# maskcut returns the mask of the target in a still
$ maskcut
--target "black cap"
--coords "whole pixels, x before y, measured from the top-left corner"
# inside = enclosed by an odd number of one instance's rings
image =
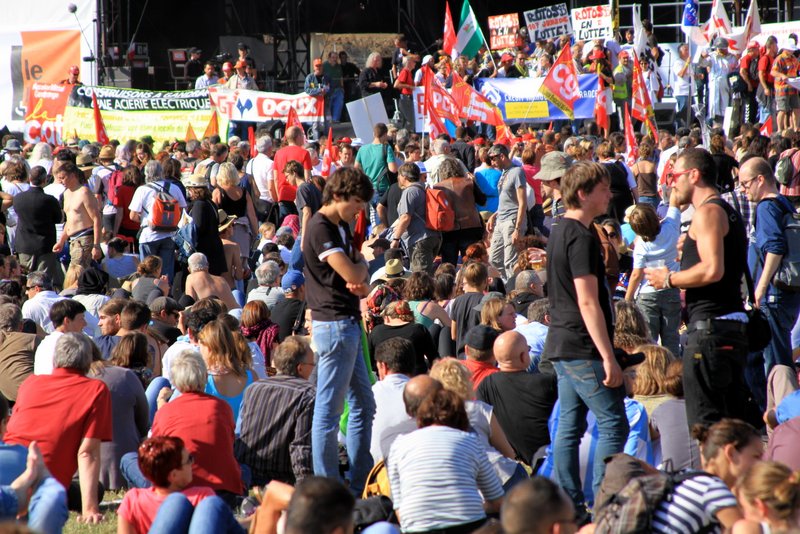
[[[238,44],[237,42],[237,49],[240,50],[249,50],[249,46],[243,42],[239,42]]]
[[[201,54],[202,52],[202,50],[196,47],[193,47],[189,49],[189,53],[192,54]]]
[[[638,352],[630,354],[619,348],[615,348],[614,351],[616,359],[621,369],[625,369],[629,367],[641,364],[645,361],[645,356],[644,352]]]
[[[480,324],[471,328],[467,333],[464,341],[466,346],[479,350],[488,350],[492,349],[494,343],[499,334],[497,330],[487,325]]]

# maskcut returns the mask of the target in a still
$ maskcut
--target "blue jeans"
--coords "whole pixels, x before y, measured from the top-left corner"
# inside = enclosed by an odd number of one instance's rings
[[[152,255],[161,258],[162,262],[162,274],[168,277],[170,284],[172,284],[174,277],[175,244],[172,238],[164,238],[156,241],[145,243],[140,243],[140,260]]]
[[[67,499],[66,491],[62,485],[52,477],[48,477],[41,481],[31,496],[28,507],[28,526],[34,531],[46,534],[60,534],[68,518]],[[13,520],[19,512],[16,492],[8,486],[0,486],[0,520]]]
[[[624,406],[624,387],[609,389],[601,383],[606,377],[601,360],[553,361],[558,379],[558,396],[561,405],[557,433],[553,440],[559,446],[553,447],[555,468],[558,481],[579,509],[584,504],[584,494],[581,483],[578,451],[581,439],[585,431],[587,411],[591,410],[596,417],[599,433],[596,445],[593,467],[593,493],[598,495],[605,471],[604,457],[623,452],[630,428]]]
[[[639,204],[647,204],[653,206],[653,208],[657,208],[660,202],[659,196],[639,196]]]
[[[154,377],[146,389],[146,396],[148,404],[150,416],[150,420],[151,426],[157,410],[157,400],[159,392],[165,387],[171,387],[170,381],[163,377]]]
[[[152,484],[148,479],[144,477],[138,464],[138,452],[131,452],[123,455],[120,461],[120,472],[128,483],[130,488],[148,488],[152,486]]]
[[[647,320],[652,340],[656,341],[660,340],[660,344],[671,351],[676,357],[680,357],[679,338],[678,331],[680,327],[681,317],[680,289],[667,289],[648,293],[640,293],[636,300],[637,304]]]
[[[773,366],[778,364],[791,366],[793,365],[791,333],[800,312],[800,293],[791,293],[780,291],[776,291],[775,295],[770,295],[762,305],[762,309],[766,313],[772,334],[770,342],[764,350],[765,375],[768,376]]]
[[[316,397],[312,427],[312,456],[315,475],[339,479],[338,441],[337,437],[345,400],[348,402],[349,410],[346,438],[346,445],[350,467],[350,489],[357,495],[361,495],[367,475],[374,464],[369,451],[373,418],[376,406],[371,387],[368,370],[362,355],[361,332],[359,322],[353,318],[334,321],[312,321],[312,335],[318,358],[317,367]]]
[[[213,533],[242,534],[246,532],[238,523],[234,517],[228,505],[221,499],[215,496],[205,498],[194,508],[183,493],[172,493],[162,503],[148,533],[151,534],[171,533],[184,534],[198,534]]]
[[[302,250],[301,252],[302,233],[298,234],[298,235],[291,252],[291,261],[289,267],[291,269],[298,270],[302,272],[304,268],[304,260]]]
[[[341,115],[344,104],[344,88],[334,88],[328,97],[329,103],[329,109],[332,122],[339,122],[341,118]]]

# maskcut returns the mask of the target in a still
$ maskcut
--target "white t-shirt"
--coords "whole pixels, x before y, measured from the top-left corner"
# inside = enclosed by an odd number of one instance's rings
[[[118,209],[109,202],[108,197],[109,178],[115,169],[112,167],[98,166],[93,172],[91,177],[89,178],[88,185],[91,191],[96,194],[98,190],[102,190],[103,196],[103,200],[102,213],[105,215],[115,215]],[[98,182],[102,184],[101,186]]]
[[[679,74],[685,64],[684,60],[679,59],[674,62],[672,67],[674,75],[674,80],[672,84],[674,96],[690,96],[691,77],[693,69],[691,63],[682,77]]]
[[[133,212],[138,212],[141,217],[141,224],[142,230],[139,239],[139,243],[148,243],[172,237],[175,232],[156,231],[150,228],[149,224],[150,220],[150,214],[155,198],[156,193],[162,189],[166,191],[169,186],[168,193],[176,199],[180,207],[185,210],[186,206],[185,198],[179,188],[173,184],[168,185],[165,181],[161,180],[140,186],[135,191],[128,209]]]
[[[252,175],[259,190],[261,200],[272,201],[269,184],[273,179],[273,160],[264,154],[260,153],[249,161],[245,171]]]

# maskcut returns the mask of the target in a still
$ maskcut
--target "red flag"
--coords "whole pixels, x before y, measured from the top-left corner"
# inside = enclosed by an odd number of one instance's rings
[[[353,234],[353,245],[356,250],[360,250],[366,238],[367,229],[369,224],[369,219],[366,210],[362,209],[357,215]]]
[[[634,54],[633,59],[632,103],[631,114],[635,119],[645,122],[653,139],[658,139],[657,132],[652,120],[654,116],[653,108],[649,93],[645,85],[641,67],[637,58]]]
[[[286,129],[291,128],[289,127],[296,126],[298,127],[304,132],[303,143],[304,145],[306,140],[305,137],[305,132],[301,122],[300,121],[296,111],[294,107],[290,107],[288,113],[286,120]]]
[[[219,129],[217,113],[216,109],[213,109],[212,115],[206,128],[203,135],[203,138],[207,138],[215,135],[218,136],[219,134]]]
[[[494,109],[496,106],[483,95],[468,84],[454,71],[453,74],[453,85],[451,91],[451,95],[455,103],[459,117],[463,119],[490,124],[497,126],[501,124],[497,119]]]
[[[324,152],[322,165],[321,172],[322,177],[327,178],[330,174],[333,155],[333,139],[332,128],[329,128],[329,131],[327,140],[327,144]]]
[[[446,10],[444,23],[443,48],[444,53],[448,56],[450,56],[457,41],[457,37],[454,26],[449,6],[449,2],[446,2]]]
[[[634,133],[630,112],[626,101],[624,112],[624,121],[625,119],[624,132],[627,146],[626,157],[626,162],[629,167],[633,166],[638,158],[638,147]]]
[[[197,140],[197,137],[193,128],[191,124],[192,123],[188,123],[187,132],[185,138],[186,141],[193,140]]]
[[[594,111],[597,124],[600,128],[608,130],[610,127],[610,123],[608,113],[607,95],[605,89],[605,81],[599,74],[601,67],[598,62],[598,91],[596,97]]]
[[[579,97],[577,72],[569,46],[564,46],[550,70],[547,74],[540,88],[540,93],[548,100],[560,109],[569,119],[574,120],[574,107]]]
[[[774,133],[774,128],[772,115],[770,115],[760,128],[760,134],[769,137]]]
[[[432,75],[424,72],[423,77],[425,80],[425,110],[430,123],[431,132],[431,137],[435,138],[442,134],[449,134],[444,122],[444,120],[448,120],[456,124],[461,124],[456,111],[457,106],[451,95],[436,81]]]
[[[248,129],[248,139],[250,146],[250,157],[252,158],[257,155],[255,132],[254,128],[251,125]]]
[[[512,143],[513,137],[510,129],[503,121],[502,113],[498,107],[494,107],[494,111],[497,121],[501,122],[496,127],[496,132],[495,143],[504,145],[508,146]]]
[[[92,95],[93,113],[95,132],[95,136],[97,140],[101,145],[105,145],[109,143],[109,139],[103,121],[95,92],[93,90]]]

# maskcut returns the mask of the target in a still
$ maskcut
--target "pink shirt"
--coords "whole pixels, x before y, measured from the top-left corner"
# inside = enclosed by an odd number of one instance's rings
[[[153,487],[145,489],[134,488],[127,492],[118,510],[118,515],[130,523],[139,534],[148,534],[160,506],[167,496],[159,495]],[[215,492],[209,487],[189,487],[180,492],[185,495],[194,508],[206,497],[214,496]]]

